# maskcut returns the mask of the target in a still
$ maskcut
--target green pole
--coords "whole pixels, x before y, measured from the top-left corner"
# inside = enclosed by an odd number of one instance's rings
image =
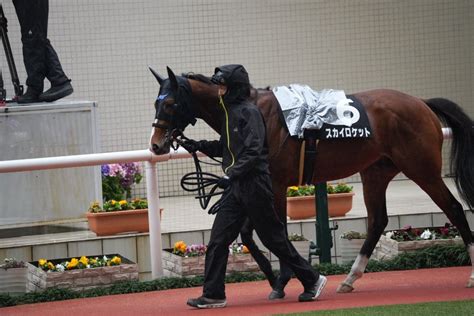
[[[317,211],[316,214],[316,239],[317,245],[319,249],[320,261],[322,263],[331,263],[331,249],[333,245],[331,234],[331,231],[329,227],[328,210],[327,191],[327,187],[326,182],[316,183],[315,202]]]

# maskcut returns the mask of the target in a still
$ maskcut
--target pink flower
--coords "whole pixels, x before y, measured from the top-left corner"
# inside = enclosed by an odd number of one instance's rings
[[[109,164],[110,168],[109,175],[112,176],[124,177],[125,176],[125,172],[120,164]]]

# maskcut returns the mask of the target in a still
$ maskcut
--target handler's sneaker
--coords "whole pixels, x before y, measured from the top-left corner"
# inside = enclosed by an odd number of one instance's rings
[[[203,296],[200,297],[192,299],[188,299],[187,304],[187,305],[201,309],[214,308],[222,308],[226,306],[226,299],[215,299],[207,298]]]
[[[282,299],[284,298],[286,294],[285,293],[282,289],[273,289],[269,295],[268,298],[270,300]]]
[[[285,297],[284,286],[282,286],[279,278],[277,278],[272,288],[272,290],[268,298],[270,300],[282,299]]]
[[[318,280],[312,288],[306,289],[305,290],[302,294],[300,294],[298,298],[299,302],[304,302],[316,300],[319,297],[327,282],[327,278],[325,276],[321,275],[320,276]]]

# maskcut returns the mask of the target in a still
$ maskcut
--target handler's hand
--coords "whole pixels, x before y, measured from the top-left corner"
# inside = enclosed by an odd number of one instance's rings
[[[201,142],[190,139],[188,139],[181,143],[181,146],[186,149],[189,153],[193,153],[200,150],[200,143]]]
[[[225,189],[230,186],[231,182],[230,178],[227,176],[223,176],[218,180],[217,185],[220,188]]]

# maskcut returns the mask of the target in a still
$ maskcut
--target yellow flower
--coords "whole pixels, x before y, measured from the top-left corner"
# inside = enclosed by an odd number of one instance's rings
[[[68,269],[72,269],[76,267],[78,265],[79,261],[77,258],[72,258],[70,262],[68,263],[67,268]]]
[[[122,200],[120,201],[119,202],[119,203],[121,206],[128,203],[127,202],[126,200]]]
[[[81,263],[85,266],[87,266],[87,265],[89,262],[90,261],[86,258],[88,257],[82,256],[79,261]]]
[[[288,188],[290,189],[288,190],[294,191],[298,191],[298,187],[296,186],[292,186]]]
[[[115,205],[117,202],[118,201],[112,200],[110,201],[111,205]]]
[[[114,256],[111,261],[111,263],[113,263],[115,265],[120,265],[121,263],[121,258],[117,256]]]
[[[55,265],[51,262],[49,262],[48,261],[47,266],[49,270],[54,270],[55,269]]]
[[[179,241],[174,244],[174,253],[180,253],[184,254],[186,251],[187,246],[183,241]]]
[[[41,266],[44,266],[47,262],[47,260],[45,259],[39,259],[38,263],[40,267]]]

